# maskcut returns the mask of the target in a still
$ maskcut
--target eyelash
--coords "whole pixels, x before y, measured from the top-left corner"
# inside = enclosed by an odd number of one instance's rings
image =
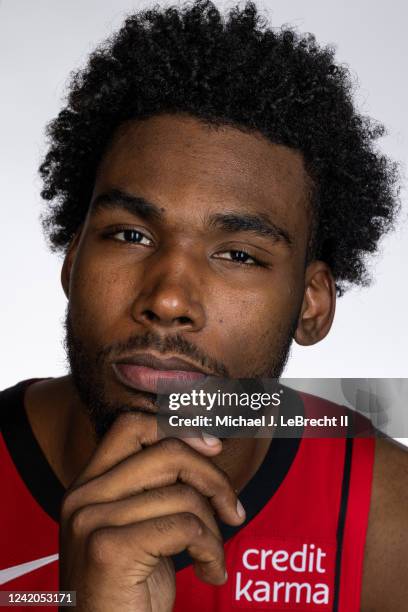
[[[244,250],[242,249],[231,249],[227,251],[223,251],[223,253],[227,253],[229,254],[236,253],[234,254],[242,253],[252,260],[253,262],[254,263],[250,263],[239,261],[234,261],[232,258],[230,259],[225,258],[221,257],[217,257],[217,259],[223,259],[230,262],[240,266],[254,267],[256,266],[261,267],[264,265],[258,259],[252,256]]]
[[[148,240],[152,243],[152,239],[148,237],[145,233],[139,230],[133,228],[125,227],[117,227],[110,230],[104,236],[105,238],[109,238],[125,243],[138,244],[144,246],[151,246],[149,245],[145,245],[141,242],[137,242],[129,240],[120,240],[114,236],[121,233],[130,232],[137,234]],[[232,258],[228,259],[224,257],[216,257],[216,259],[222,259],[229,262],[239,266],[254,267],[265,267],[263,263],[243,249],[230,249],[220,253],[236,254],[241,253],[247,256],[251,259],[253,263],[249,263],[240,261],[234,261]]]
[[[113,239],[119,242],[135,244],[139,244],[143,246],[151,246],[149,245],[143,245],[143,243],[138,241],[125,240],[121,240],[115,237],[116,235],[121,233],[130,232],[135,234],[139,234],[143,238],[147,239],[152,244],[152,239],[148,237],[145,233],[139,230],[133,228],[125,227],[118,227],[113,229],[112,229],[104,235],[104,237]]]

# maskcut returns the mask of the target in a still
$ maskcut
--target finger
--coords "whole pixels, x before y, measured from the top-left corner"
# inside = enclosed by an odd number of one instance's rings
[[[133,454],[165,437],[157,425],[157,419],[155,415],[140,412],[134,413],[124,413],[119,415],[107,433],[103,438],[83,471],[71,487],[76,487],[98,476]],[[205,436],[201,438],[185,438],[185,442],[200,453],[207,456],[214,456],[222,450],[222,444],[220,440],[212,436]]]
[[[88,557],[100,566],[114,567],[118,573],[131,571],[136,584],[144,582],[154,569],[162,557],[167,557],[187,550],[193,560],[197,576],[205,582],[216,585],[224,584],[226,577],[224,554],[224,549],[222,543],[198,517],[189,513],[178,513],[176,514],[152,518],[139,523],[118,527],[103,528],[93,532],[90,536],[88,542]]]
[[[203,433],[201,437],[187,437],[181,438],[185,443],[205,456],[211,457],[219,454],[222,449],[222,441],[218,438],[214,436],[207,434]]]
[[[211,504],[224,522],[235,525],[243,523],[245,513],[229,480],[225,473],[212,462],[180,440],[171,438],[167,438],[147,448],[143,452],[132,455],[102,475],[73,490],[64,501],[64,512],[70,514],[78,508],[91,504],[112,501],[129,497],[143,491],[170,485],[180,481],[197,489],[201,494],[210,499]]]
[[[131,455],[140,451],[144,445],[152,444],[157,441],[158,437],[157,418],[153,415],[136,411],[135,413],[124,413],[118,416],[107,433],[105,434],[85,468],[72,486],[76,487],[102,474],[113,466],[122,461]]]
[[[104,527],[125,525],[144,521],[151,518],[183,512],[187,512],[196,515],[214,534],[218,539],[222,539],[214,514],[213,509],[207,499],[193,488],[181,483],[176,484],[144,492],[128,498],[113,502],[98,503],[79,508],[71,517],[69,526],[70,534],[74,539],[84,539],[93,531]]]

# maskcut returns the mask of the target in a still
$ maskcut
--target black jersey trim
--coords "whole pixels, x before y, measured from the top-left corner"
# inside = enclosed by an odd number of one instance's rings
[[[33,497],[46,513],[55,521],[59,521],[60,508],[65,489],[54,473],[34,435],[25,410],[24,403],[25,392],[29,384],[41,379],[29,379],[21,382],[10,388],[0,392],[0,428],[6,445],[17,470],[20,476]]]
[[[335,577],[333,603],[333,612],[338,612],[339,606],[340,584],[344,533],[349,495],[351,472],[353,448],[354,439],[348,436],[345,441],[345,451],[343,475],[340,506],[337,529],[337,545],[335,565]]]
[[[22,382],[0,393],[0,425],[6,445],[13,461],[22,479],[33,497],[51,518],[57,522],[59,521],[60,508],[65,489],[54,473],[35,437],[25,411],[24,398],[26,388],[33,382],[41,379],[30,379]],[[285,479],[296,457],[304,430],[298,428],[295,438],[276,437],[270,445],[261,465],[254,476],[240,493],[239,497],[246,511],[246,520],[242,525],[234,527],[219,523],[220,529],[224,542],[228,540],[247,525],[264,507],[277,491]],[[293,393],[293,401],[288,402],[290,412],[289,417],[304,413],[303,402],[297,393],[286,387],[286,393]],[[180,570],[192,563],[190,556],[185,552],[173,556],[176,571]],[[277,427],[278,437],[283,434]]]

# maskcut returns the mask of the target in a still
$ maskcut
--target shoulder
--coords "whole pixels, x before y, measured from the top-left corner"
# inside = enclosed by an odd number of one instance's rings
[[[402,611],[407,609],[408,594],[408,450],[388,439],[378,438],[376,444],[371,505],[369,519],[364,562],[362,609],[368,611],[385,610]]]

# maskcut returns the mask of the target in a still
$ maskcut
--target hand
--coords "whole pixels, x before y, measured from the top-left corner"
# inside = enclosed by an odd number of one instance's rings
[[[214,515],[230,525],[243,523],[244,514],[226,474],[208,459],[221,451],[221,443],[209,447],[202,439],[181,440],[170,438],[158,440],[157,423],[155,416],[138,413],[121,415],[100,443],[86,468],[64,497],[61,516],[60,589],[77,591],[77,612],[102,612],[116,610],[123,612],[168,612],[172,610],[175,596],[175,572],[170,556],[186,549],[192,557],[196,575],[205,582],[216,585],[224,584],[226,577],[223,544]]]

